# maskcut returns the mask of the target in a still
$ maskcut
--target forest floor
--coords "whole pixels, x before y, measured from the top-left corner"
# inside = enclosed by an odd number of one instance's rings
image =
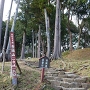
[[[19,71],[17,67],[18,80],[18,84],[15,88],[15,86],[12,86],[11,81],[10,74],[11,62],[5,62],[4,71],[3,73],[0,73],[0,90],[53,90],[55,89],[51,88],[49,82],[48,82],[45,80],[42,84],[40,79],[41,69],[36,67],[38,67],[38,60],[40,59],[34,58],[28,58],[22,61],[18,60],[17,60],[22,72],[21,76],[19,73]],[[63,53],[62,58],[58,60],[52,60],[50,64],[50,67],[55,68],[60,68],[58,69],[62,68],[66,70],[67,71],[73,72],[79,75],[83,76],[87,76],[89,77],[88,81],[90,82],[90,48],[85,48],[87,49],[80,49],[70,52],[68,51]],[[2,62],[0,62],[0,71],[2,67]],[[29,62],[29,64],[28,65],[25,63]],[[44,87],[45,85],[45,89]]]

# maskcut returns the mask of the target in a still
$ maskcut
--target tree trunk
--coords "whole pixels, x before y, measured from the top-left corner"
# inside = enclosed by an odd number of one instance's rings
[[[69,30],[70,41],[69,42],[70,45],[69,50],[72,51],[73,50],[72,43],[72,32]]]
[[[49,16],[48,18],[46,9],[44,9],[45,17],[46,30],[47,42],[47,52],[46,56],[49,57],[50,57],[50,30],[49,32],[50,28],[49,21]]]
[[[35,57],[34,54],[35,50],[34,49],[34,33],[32,29],[32,39],[33,45],[32,43],[33,51],[33,59]]]
[[[37,56],[37,32],[35,35],[35,59]]]
[[[68,11],[68,30],[70,38],[69,41],[69,49],[71,52],[73,48],[72,45],[72,32],[70,30],[70,24],[69,20],[70,16],[70,8]]]
[[[38,46],[37,53],[37,57],[40,58],[40,42],[41,44],[40,40],[41,41],[40,37],[41,39],[41,33],[40,35],[41,30],[40,29],[40,24],[39,26],[38,37]]]
[[[82,30],[79,23],[79,17],[78,19],[78,26],[79,32],[78,43],[77,47],[78,49],[80,45],[80,41],[81,35]]]
[[[6,25],[6,27],[4,39],[3,47],[2,51],[3,55],[3,61],[5,61],[5,52],[7,39],[8,31],[8,26],[10,19],[11,12],[13,0],[11,2],[10,11],[9,9],[8,19]]]
[[[60,2],[59,13],[59,57],[61,57],[61,13],[60,12],[61,4]]]
[[[60,19],[60,0],[56,0],[56,15],[55,24],[55,28],[54,41],[54,49],[52,58],[55,59],[61,58],[60,57],[61,53],[60,52],[61,46],[60,48],[61,44],[60,46],[61,43],[60,38],[61,34],[60,21],[61,17]],[[60,29],[60,30],[59,31],[59,29]]]
[[[42,56],[44,56],[46,54],[44,48],[44,44],[45,46],[44,39],[43,41],[41,37],[41,41],[42,51]]]
[[[24,59],[25,57],[25,42],[26,32],[25,30],[23,34],[23,38],[22,47],[20,60]]]
[[[1,41],[2,27],[2,22],[3,16],[4,4],[5,0],[1,0],[0,3],[0,54],[2,51],[2,47],[1,44],[2,46]]]

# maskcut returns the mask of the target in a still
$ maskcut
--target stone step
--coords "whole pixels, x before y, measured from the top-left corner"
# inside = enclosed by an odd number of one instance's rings
[[[86,81],[87,79],[83,77],[78,77],[80,78],[76,78],[75,77],[74,82],[82,83],[86,83]]]
[[[55,86],[52,87],[56,90],[88,90],[84,88],[65,88],[62,86],[53,87]]]
[[[86,90],[89,88],[90,88],[90,83],[81,83],[82,87],[85,88],[86,88]]]
[[[50,76],[58,76],[58,72],[54,71],[49,71],[45,73],[45,75]]]
[[[66,82],[62,82],[64,81],[60,82],[60,86],[62,86],[66,88],[82,88],[82,85],[75,82],[70,83]]]
[[[54,77],[52,76],[45,76],[44,78],[48,80],[54,80]]]
[[[69,83],[74,82],[74,78],[63,78],[63,82],[68,82]]]
[[[68,72],[66,73],[65,71],[65,76],[66,74],[68,78],[78,78],[79,76],[73,73]]]
[[[66,72],[63,70],[57,70],[53,69],[55,70],[52,69],[50,70],[48,70],[45,77],[47,80],[51,82],[51,86],[55,88],[55,90],[88,90],[90,87],[90,83],[86,83],[87,81],[87,76],[86,78],[84,77],[80,77],[80,76],[75,74],[72,72]]]
[[[50,81],[53,87],[54,86],[63,86],[65,88],[85,88],[86,89],[90,87],[90,84],[86,83],[81,83],[71,81],[73,82],[66,82],[62,81],[61,77],[60,79],[59,77],[60,80],[55,80],[59,78],[57,76],[56,78],[54,77],[48,77],[48,81]]]
[[[82,83],[86,83],[86,78],[83,78],[79,77],[77,78],[63,78],[64,83],[65,82],[70,82],[68,83],[75,82]]]
[[[64,80],[60,77],[54,77],[54,80],[58,81],[62,81]]]
[[[61,90],[87,90],[84,88],[64,88]]]
[[[64,74],[65,75],[60,75],[59,73],[58,77],[61,78],[68,78],[68,76]]]

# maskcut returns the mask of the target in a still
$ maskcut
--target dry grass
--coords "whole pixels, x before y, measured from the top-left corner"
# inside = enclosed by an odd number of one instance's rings
[[[21,67],[22,74],[18,76],[18,83],[17,87],[13,87],[12,82],[11,84],[10,71],[10,67],[11,69],[10,64],[11,66],[10,62],[6,62],[5,65],[3,74],[0,74],[0,90],[34,90],[34,89],[40,81],[40,73],[35,71],[36,70],[29,68],[31,67],[26,67],[26,65],[22,62],[20,60],[19,64]],[[0,70],[1,68],[1,64],[3,63],[0,63]],[[19,73],[18,69],[17,68],[17,73]]]
[[[70,52],[69,51],[67,55],[64,55],[65,60],[66,59],[67,59],[71,60],[69,59],[74,60],[90,60],[90,48],[83,48],[85,49],[80,49],[74,50]]]
[[[51,87],[43,83],[40,83],[40,70],[39,72],[36,68],[32,68],[25,65],[24,61],[38,62],[39,59],[37,58],[28,58],[23,61],[19,61],[19,64],[22,71],[22,73],[18,78],[18,85],[17,87],[13,87],[11,83],[10,72],[10,70],[11,66],[10,68],[11,63],[9,62],[5,63],[5,69],[3,74],[0,74],[0,90],[38,90],[40,89],[36,89],[42,87],[44,85],[46,85],[46,89],[44,90],[54,90],[52,89],[51,88]],[[83,50],[79,49],[71,52],[68,51],[63,54],[63,59],[55,60],[51,61],[50,66],[50,67],[57,68],[63,68],[67,71],[74,72],[77,74],[84,76],[88,76],[90,78],[90,48],[85,48],[87,49],[81,49]],[[1,64],[3,63],[0,63],[0,71],[1,69]],[[17,68],[17,73],[19,73],[18,69]],[[89,83],[90,81],[90,79],[88,79]]]
[[[90,48],[84,48],[86,49],[81,49],[75,50],[71,52],[68,51],[63,53],[63,59],[55,60],[54,59],[51,63],[51,67],[57,68],[61,68],[66,67],[64,68],[68,71],[74,72],[81,75],[90,77]],[[62,63],[63,60],[64,63]]]

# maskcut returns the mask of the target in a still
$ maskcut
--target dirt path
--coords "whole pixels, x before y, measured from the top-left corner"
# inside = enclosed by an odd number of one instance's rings
[[[33,68],[30,66],[24,61],[19,61],[18,63],[21,69],[30,70],[35,71],[40,73],[40,69],[38,68],[39,69]],[[29,63],[31,64],[30,61]],[[34,66],[34,63],[33,64]]]

